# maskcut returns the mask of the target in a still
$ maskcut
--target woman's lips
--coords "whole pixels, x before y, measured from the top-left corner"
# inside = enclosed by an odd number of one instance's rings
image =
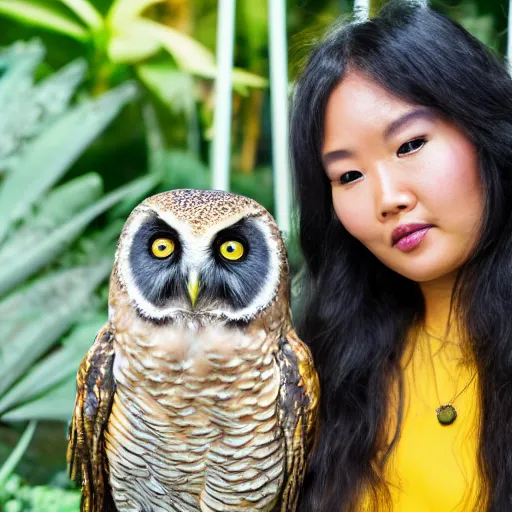
[[[409,234],[399,239],[393,246],[404,252],[408,252],[411,251],[419,245],[423,240],[429,230],[432,226],[428,226],[412,232]]]

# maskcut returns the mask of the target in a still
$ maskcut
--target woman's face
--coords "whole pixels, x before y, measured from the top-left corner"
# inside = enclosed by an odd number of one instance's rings
[[[403,276],[418,282],[425,282],[444,277],[458,270],[468,258],[475,243],[483,211],[483,196],[479,176],[476,149],[460,128],[426,108],[404,102],[359,72],[350,72],[336,88],[328,101],[325,118],[325,132],[322,151],[325,171],[332,185],[333,206],[338,217],[347,230],[387,266]]]

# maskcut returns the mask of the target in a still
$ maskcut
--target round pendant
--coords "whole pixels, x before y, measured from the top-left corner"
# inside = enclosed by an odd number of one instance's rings
[[[457,413],[455,408],[450,404],[439,407],[436,411],[438,420],[441,425],[449,425],[453,423],[457,417]]]

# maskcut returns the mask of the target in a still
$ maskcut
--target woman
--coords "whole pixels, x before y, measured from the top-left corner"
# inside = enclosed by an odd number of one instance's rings
[[[300,238],[308,272],[305,282],[301,337],[311,345],[322,384],[321,426],[317,445],[306,478],[301,510],[311,512],[347,510],[442,511],[512,511],[512,80],[498,60],[460,26],[428,8],[402,2],[388,4],[375,19],[338,28],[314,49],[298,82],[293,101],[291,139],[296,188],[300,210]]]

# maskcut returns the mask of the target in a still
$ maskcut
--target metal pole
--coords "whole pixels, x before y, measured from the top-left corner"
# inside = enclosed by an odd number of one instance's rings
[[[269,17],[270,55],[270,82],[273,164],[275,209],[277,223],[281,231],[286,235],[290,232],[290,186],[288,140],[288,89],[287,56],[286,7],[286,0],[268,0]]]
[[[370,4],[370,0],[354,0],[354,13],[357,19],[358,19],[362,21],[366,20],[369,16]]]
[[[213,155],[213,189],[229,190],[231,126],[232,98],[232,76],[234,45],[235,13],[235,0],[219,0],[218,11],[216,49],[217,61],[217,71],[215,100]]]

